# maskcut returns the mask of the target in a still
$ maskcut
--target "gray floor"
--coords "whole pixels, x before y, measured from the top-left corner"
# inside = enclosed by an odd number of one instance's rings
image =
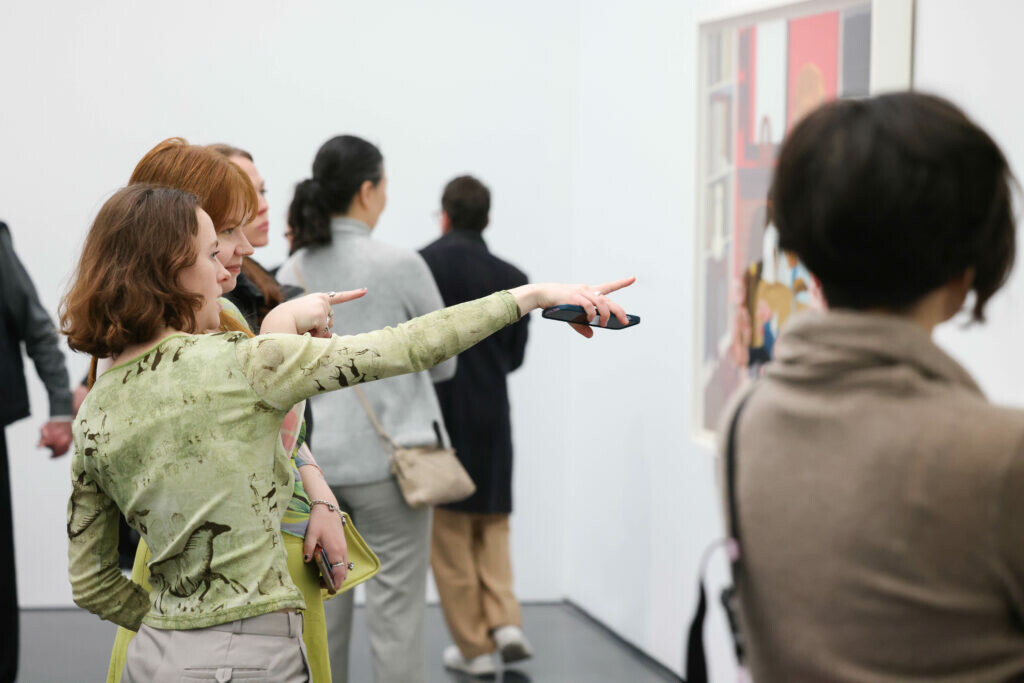
[[[508,683],[558,683],[582,681],[590,683],[650,683],[679,680],[634,651],[569,604],[523,605],[524,630],[537,651],[533,659],[501,674],[496,680]],[[23,683],[48,683],[104,681],[115,627],[83,611],[70,610],[24,610],[21,615],[21,652],[19,681]],[[431,606],[427,612],[427,652],[435,655],[427,676],[428,683],[468,682],[476,679],[446,671],[440,664],[440,652],[450,642],[439,607]],[[361,608],[356,610],[352,662],[351,683],[361,683],[373,681],[368,641]]]

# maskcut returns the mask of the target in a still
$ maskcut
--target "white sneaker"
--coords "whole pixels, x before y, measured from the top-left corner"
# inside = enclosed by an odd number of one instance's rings
[[[496,671],[493,657],[489,654],[480,655],[469,660],[465,659],[456,645],[451,645],[446,647],[443,653],[443,664],[447,668],[459,671],[476,676],[481,676],[494,675]]]
[[[507,625],[495,629],[492,635],[504,663],[511,663],[527,659],[533,656],[532,648],[519,627],[514,625]]]

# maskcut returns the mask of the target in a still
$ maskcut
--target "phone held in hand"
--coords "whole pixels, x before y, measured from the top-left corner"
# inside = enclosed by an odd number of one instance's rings
[[[314,552],[314,558],[326,586],[328,592],[332,595],[337,592],[334,576],[334,572],[329,559],[325,550],[321,545],[316,545]]]
[[[543,309],[542,317],[563,322],[581,324],[602,328],[599,322],[599,318],[596,314],[592,319],[588,319],[582,307],[577,305],[570,305],[564,304]],[[623,325],[619,319],[612,315],[603,329],[616,330],[637,325],[641,322],[639,316],[627,314],[628,324]]]

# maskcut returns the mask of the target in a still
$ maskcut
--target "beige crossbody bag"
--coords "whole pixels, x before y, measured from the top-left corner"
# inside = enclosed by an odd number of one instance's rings
[[[439,505],[463,500],[473,494],[477,488],[457,458],[453,449],[444,448],[439,435],[437,447],[418,447],[406,448],[398,445],[382,427],[359,385],[352,387],[378,434],[391,445],[393,451],[389,458],[392,472],[396,477],[405,499],[410,506],[414,507]],[[293,268],[300,285],[309,293],[297,260]]]
[[[389,459],[392,472],[396,477],[405,499],[410,506],[439,505],[463,500],[473,494],[476,488],[472,480],[456,456],[454,449],[444,448],[439,435],[438,446],[416,447],[403,447],[397,444],[382,427],[359,385],[352,387],[379,435],[390,444],[392,451]]]

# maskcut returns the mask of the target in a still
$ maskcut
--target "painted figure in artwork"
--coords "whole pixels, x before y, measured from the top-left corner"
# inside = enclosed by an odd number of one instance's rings
[[[731,348],[733,360],[752,377],[758,376],[763,366],[772,359],[775,340],[791,315],[810,308],[821,310],[824,305],[813,279],[805,266],[792,255],[780,252],[777,245],[777,231],[770,224],[763,234],[762,259],[749,265],[745,270],[738,284],[738,293]]]

